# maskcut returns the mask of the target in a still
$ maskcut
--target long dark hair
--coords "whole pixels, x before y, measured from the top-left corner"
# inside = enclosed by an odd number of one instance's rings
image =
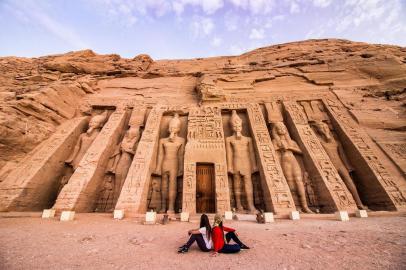
[[[209,240],[211,237],[211,227],[209,219],[207,215],[206,214],[202,214],[201,216],[200,223],[200,228],[205,227],[206,229],[206,235]]]

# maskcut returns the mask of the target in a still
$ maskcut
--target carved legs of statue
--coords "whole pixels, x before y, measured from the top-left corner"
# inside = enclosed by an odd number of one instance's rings
[[[241,188],[241,179],[240,174],[234,174],[233,177],[234,193],[235,197],[236,207],[237,211],[242,211],[244,210],[241,202],[242,189]]]
[[[337,170],[339,174],[343,180],[348,189],[352,195],[359,209],[366,210],[367,208],[368,207],[364,206],[359,196],[358,192],[354,183],[351,177],[347,171],[341,168]]]
[[[177,192],[177,175],[174,173],[169,173],[171,172],[167,173],[162,174],[162,184],[161,188],[162,198],[162,207],[160,212],[173,213],[175,213],[175,204]]]
[[[306,195],[305,188],[303,182],[303,180],[301,176],[297,176],[296,175],[295,180],[297,191],[303,212],[308,213],[313,213],[313,211],[309,209],[308,204],[306,199]]]
[[[120,158],[116,167],[115,179],[114,192],[114,202],[116,202],[119,196],[126,177],[130,166],[131,164],[132,158],[130,154],[124,151],[120,157]]]
[[[247,176],[243,176],[244,184],[246,195],[248,207],[249,212],[252,213],[256,212],[256,209],[254,205],[253,187],[252,182],[251,175],[245,175]]]

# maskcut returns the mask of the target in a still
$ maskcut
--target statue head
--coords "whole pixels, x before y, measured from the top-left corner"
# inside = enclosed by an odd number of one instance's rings
[[[139,135],[139,127],[137,126],[131,126],[127,131],[125,134],[125,137],[132,139],[138,137]]]
[[[240,118],[235,110],[232,111],[232,115],[230,121],[230,122],[232,129],[235,133],[236,137],[239,138],[243,135],[241,134],[242,128],[242,122],[241,118]]]
[[[316,130],[320,135],[324,136],[327,142],[329,142],[333,139],[328,124],[322,121],[314,121],[312,125],[314,126]]]
[[[277,134],[281,136],[284,135],[288,134],[287,129],[284,123],[282,122],[276,122],[274,125],[274,129]]]
[[[170,132],[169,140],[172,141],[173,141],[174,137],[175,139],[177,135],[180,130],[180,126],[181,124],[178,113],[175,113],[174,116],[169,123],[169,134]]]
[[[87,131],[88,134],[90,134],[93,130],[101,128],[107,119],[107,110],[102,113],[103,114],[96,115],[91,118],[89,122],[89,127]]]

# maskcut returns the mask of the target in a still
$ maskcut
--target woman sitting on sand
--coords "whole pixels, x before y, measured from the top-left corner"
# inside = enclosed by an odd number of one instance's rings
[[[249,249],[249,247],[242,243],[237,236],[234,229],[223,226],[222,215],[216,214],[214,218],[214,222],[212,231],[213,245],[214,251],[211,256],[215,256],[219,253],[236,253],[243,249]],[[232,238],[236,244],[228,244]],[[224,237],[224,231],[228,232]],[[223,240],[225,239],[227,243]]]
[[[201,251],[207,252],[211,250],[212,248],[211,226],[207,215],[206,214],[202,214],[200,221],[200,225],[199,229],[193,230],[191,230],[187,233],[191,236],[190,237],[187,243],[179,248],[178,253],[184,253],[188,252],[189,249],[192,244],[196,241]]]

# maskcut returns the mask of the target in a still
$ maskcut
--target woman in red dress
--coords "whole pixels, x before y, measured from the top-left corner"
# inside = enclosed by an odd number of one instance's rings
[[[214,251],[212,255],[215,256],[219,253],[236,253],[240,251],[240,250],[249,249],[249,247],[242,243],[235,232],[235,229],[230,228],[223,226],[222,215],[216,214],[214,218],[214,222],[212,230],[212,234],[213,246]],[[231,238],[237,244],[229,244]],[[224,236],[224,232],[228,232],[225,234]]]

